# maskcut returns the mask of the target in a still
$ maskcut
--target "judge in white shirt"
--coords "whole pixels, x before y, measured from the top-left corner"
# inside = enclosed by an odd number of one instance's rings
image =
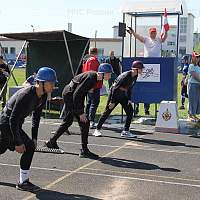
[[[154,27],[149,28],[149,37],[144,37],[138,34],[130,27],[127,28],[130,28],[126,31],[130,34],[131,34],[137,39],[144,44],[144,57],[161,57],[161,44],[166,41],[167,36],[167,32],[166,31],[163,35],[157,36],[157,29]],[[144,106],[146,116],[147,115],[151,114],[149,112],[150,104],[145,103]],[[139,110],[139,104],[136,104],[136,107],[135,114],[138,114]]]

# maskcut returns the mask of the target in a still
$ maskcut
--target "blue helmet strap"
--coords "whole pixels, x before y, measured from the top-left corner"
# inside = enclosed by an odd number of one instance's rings
[[[102,81],[104,78],[104,73],[102,73]]]
[[[43,93],[45,93],[44,82],[45,81],[42,81],[43,91]]]

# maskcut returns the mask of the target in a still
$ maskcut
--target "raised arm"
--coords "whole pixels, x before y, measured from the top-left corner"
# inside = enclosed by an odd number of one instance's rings
[[[165,39],[166,41],[168,34],[167,36],[167,32],[165,32],[163,36],[161,35],[160,39],[161,37],[161,42],[165,42]]]
[[[138,34],[130,27],[127,28],[130,28],[126,31],[130,34],[131,34],[137,39],[141,42],[144,43],[144,37]]]

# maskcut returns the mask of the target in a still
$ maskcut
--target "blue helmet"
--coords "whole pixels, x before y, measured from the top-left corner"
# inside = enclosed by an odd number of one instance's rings
[[[56,74],[55,70],[51,69],[53,68],[45,67],[41,67],[38,71],[36,75],[36,76],[35,80],[38,81],[47,82],[51,82],[56,83],[57,81],[58,83]]]
[[[99,65],[98,72],[101,73],[113,73],[113,69],[111,65],[112,64],[107,63],[103,63]]]

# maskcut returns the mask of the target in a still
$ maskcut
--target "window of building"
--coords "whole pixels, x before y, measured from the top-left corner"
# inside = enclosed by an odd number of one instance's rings
[[[180,33],[186,33],[187,31],[187,18],[186,17],[182,17],[180,20]]]
[[[12,54],[16,54],[16,48],[15,47],[11,47],[10,50],[11,55]]]
[[[186,54],[186,47],[180,47],[179,50],[179,54],[183,54],[182,55]]]
[[[97,49],[98,53],[98,56],[103,56],[104,54],[104,48],[99,48]]]
[[[180,20],[180,24],[185,24],[186,26],[187,22],[187,17],[181,17]]]
[[[186,42],[186,35],[180,35],[180,42]]]
[[[175,46],[175,42],[169,41],[167,42],[167,46]]]
[[[186,33],[187,31],[187,25],[181,24],[180,27],[180,33]]]
[[[3,47],[2,50],[3,53],[8,54],[8,47]]]

